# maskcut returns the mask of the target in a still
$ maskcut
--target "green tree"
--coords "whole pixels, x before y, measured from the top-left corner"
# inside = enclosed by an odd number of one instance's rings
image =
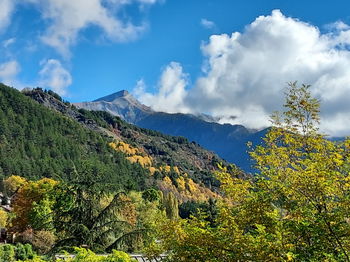
[[[259,185],[260,189],[270,195],[271,201],[280,213],[279,217],[285,234],[283,241],[290,245],[290,252],[294,254],[297,260],[318,259],[322,260],[329,259],[340,261],[349,261],[350,235],[350,226],[348,222],[349,212],[350,189],[349,164],[350,140],[339,143],[334,143],[326,139],[324,135],[318,133],[319,115],[319,102],[310,95],[309,86],[305,85],[298,87],[296,82],[291,84],[286,97],[286,111],[281,114],[274,114],[273,119],[274,126],[265,138],[266,146],[259,146],[252,155],[257,162],[257,166],[261,173]]]
[[[178,201],[174,194],[175,193],[169,192],[163,194],[163,204],[166,214],[169,219],[175,220],[179,218],[179,214]]]
[[[238,173],[231,173],[225,168],[217,174],[225,198],[219,204],[219,211],[215,227],[211,226],[204,218],[196,218],[189,220],[167,222],[160,231],[161,247],[170,253],[170,261],[315,261],[349,261],[350,239],[349,207],[350,203],[350,140],[337,143],[327,140],[324,135],[318,133],[319,115],[319,102],[310,96],[309,85],[298,86],[296,82],[290,84],[286,96],[285,111],[281,114],[273,114],[273,126],[265,137],[264,145],[258,146],[251,154],[256,162],[256,167],[260,172],[250,179],[241,179]]]
[[[53,216],[51,208],[52,208],[54,202],[54,198],[53,189],[57,186],[58,182],[52,179],[44,178],[37,181],[32,181],[26,182],[23,186],[19,188],[13,200],[12,207],[13,205],[13,211],[15,218],[11,221],[12,225],[12,230],[15,230],[17,232],[22,232],[29,228],[33,228],[37,230],[44,229],[48,229],[52,230],[52,216]]]
[[[55,221],[55,227],[61,239],[57,242],[56,246],[73,246],[86,245],[95,250],[111,250],[114,248],[123,246],[123,241],[128,240],[134,236],[142,232],[134,229],[136,214],[135,208],[131,200],[122,192],[115,194],[111,192],[113,188],[104,178],[103,170],[99,169],[94,163],[84,161],[78,170],[71,170],[78,174],[72,174],[73,179],[68,184],[62,183],[56,193],[57,197],[54,212],[56,214]]]

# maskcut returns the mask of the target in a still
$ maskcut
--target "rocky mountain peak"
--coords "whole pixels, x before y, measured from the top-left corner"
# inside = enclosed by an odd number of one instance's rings
[[[112,94],[99,98],[93,101],[94,102],[101,102],[99,101],[112,102],[116,100],[116,99],[123,98],[131,97],[133,98],[131,94],[126,90],[123,90],[116,92]]]

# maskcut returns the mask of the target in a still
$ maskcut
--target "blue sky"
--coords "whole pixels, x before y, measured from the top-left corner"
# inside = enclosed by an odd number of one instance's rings
[[[0,81],[18,88],[40,86],[53,89],[70,102],[88,101],[124,89],[134,93],[140,100],[158,110],[172,112],[205,112],[220,117],[223,122],[230,122],[235,117],[234,123],[241,123],[251,127],[261,127],[267,124],[266,117],[274,107],[280,107],[283,92],[279,92],[288,81],[300,80],[317,85],[313,93],[325,102],[325,131],[332,134],[346,134],[350,131],[341,122],[350,117],[350,110],[342,97],[349,92],[350,80],[345,76],[350,57],[347,50],[350,42],[348,35],[350,20],[350,3],[344,0],[326,1],[313,0],[297,1],[248,0],[244,1],[222,0],[12,0],[0,0]],[[276,45],[281,53],[294,53],[303,66],[287,57],[260,48],[267,42],[272,51]],[[277,77],[278,71],[266,70],[278,63],[280,68],[287,68]],[[276,97],[270,101],[271,96],[266,89],[276,91]],[[332,93],[326,88],[331,84],[338,88]],[[284,36],[282,23],[289,28]],[[231,35],[236,32],[240,35],[238,40]],[[306,51],[301,47],[313,43]],[[294,65],[281,64],[282,59]],[[275,81],[282,88],[272,86]],[[228,58],[224,62],[219,56]],[[321,96],[327,92],[327,99]],[[254,68],[245,71],[241,68]],[[256,54],[253,59],[249,54]],[[311,72],[306,77],[304,72]],[[238,42],[240,48],[235,47]]]

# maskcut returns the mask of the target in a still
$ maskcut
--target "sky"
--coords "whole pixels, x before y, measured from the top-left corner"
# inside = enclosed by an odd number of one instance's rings
[[[269,125],[269,114],[282,108],[284,93],[288,82],[295,81],[312,85],[311,91],[321,102],[321,131],[333,136],[350,135],[350,106],[348,101],[350,97],[350,2],[346,0],[293,0],[236,0],[57,0],[0,0],[0,81],[15,88],[40,87],[53,90],[70,102],[90,101],[123,89],[130,91],[142,102],[158,111],[190,113],[206,113],[219,118],[222,123],[242,124],[250,128],[261,128]]]

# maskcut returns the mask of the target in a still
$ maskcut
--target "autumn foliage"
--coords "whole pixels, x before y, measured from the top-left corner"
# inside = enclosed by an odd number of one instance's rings
[[[331,142],[318,132],[319,114],[319,102],[310,95],[309,86],[303,85],[298,88],[297,83],[291,83],[286,96],[285,111],[281,114],[274,114],[272,119],[274,125],[265,137],[263,145],[259,145],[251,154],[255,160],[258,173],[250,179],[242,179],[223,168],[217,175],[222,184],[221,189],[225,196],[219,205],[219,211],[214,227],[205,219],[205,215],[187,220],[167,222],[159,233],[162,240],[157,250],[169,252],[169,261],[319,261],[350,261],[350,219],[350,141]]]

